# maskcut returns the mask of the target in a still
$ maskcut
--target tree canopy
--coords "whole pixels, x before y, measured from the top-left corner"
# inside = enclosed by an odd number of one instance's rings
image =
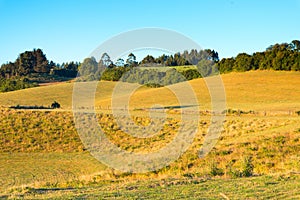
[[[281,70],[288,71],[292,70],[296,71],[300,71],[300,41],[294,40],[290,43],[285,43],[272,45],[267,48],[264,52],[257,52],[251,55],[244,53],[239,54],[235,57],[229,58],[225,58],[218,62],[218,66],[221,73],[225,73],[233,71],[241,72],[245,71],[254,70]]]
[[[73,78],[80,74],[78,80],[85,81],[101,80],[117,81],[130,69],[132,73],[125,74],[126,81],[143,83],[158,86],[156,85],[172,84],[179,81],[183,81],[183,77],[188,80],[196,78],[209,76],[221,73],[226,73],[234,71],[241,72],[252,70],[271,70],[300,71],[300,40],[294,40],[291,42],[271,45],[262,52],[257,52],[250,55],[246,53],[240,53],[235,57],[219,59],[219,55],[217,51],[209,49],[202,50],[192,49],[170,55],[164,54],[158,57],[148,55],[138,62],[135,55],[131,53],[126,58],[120,58],[114,63],[111,59],[108,53],[103,53],[98,61],[93,57],[85,58],[82,63],[74,62],[69,62],[58,64],[48,60],[46,56],[41,49],[35,49],[21,53],[14,62],[10,62],[1,65],[0,72],[0,91],[9,91],[38,85],[29,79],[34,75],[45,75],[50,80],[54,76]],[[133,70],[140,66],[149,67],[154,66],[159,67],[178,66],[195,65],[198,69],[190,69],[180,72],[184,76],[180,76],[171,69],[165,71],[155,70]]]

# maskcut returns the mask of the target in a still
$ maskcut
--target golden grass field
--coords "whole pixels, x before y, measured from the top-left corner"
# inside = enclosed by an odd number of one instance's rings
[[[300,108],[300,76],[299,72],[267,71],[251,71],[242,73],[233,73],[222,75],[222,79],[224,84],[226,95],[228,108],[246,110],[269,111],[281,111],[296,110]],[[43,87],[32,88],[24,90],[5,93],[0,94],[0,103],[2,106],[21,105],[49,105],[55,100],[59,102],[64,109],[71,109],[72,105],[72,101],[73,83],[58,83],[60,84]],[[151,106],[155,103],[169,106],[178,104],[176,97],[166,88],[148,88],[142,87],[133,94],[130,103],[132,109]],[[111,94],[116,82],[101,82],[97,88],[96,97],[96,106],[102,105],[104,109],[111,104]],[[201,108],[206,109],[210,109],[210,98],[207,88],[203,79],[189,81],[194,90],[199,102]],[[182,84],[180,83],[170,87],[175,87],[180,88]]]
[[[233,73],[222,75],[227,99],[227,108],[245,111],[253,110],[259,114],[231,114],[227,116],[224,125],[224,130],[215,148],[203,159],[198,158],[197,154],[210,123],[210,115],[201,116],[199,124],[199,131],[189,149],[175,162],[159,170],[143,174],[122,173],[105,166],[97,161],[85,150],[75,129],[73,116],[71,111],[73,83],[65,83],[5,93],[0,94],[1,115],[0,124],[0,198],[61,198],[140,199],[158,199],[163,196],[167,199],[182,198],[198,198],[223,199],[227,197],[231,199],[242,199],[287,198],[296,199],[300,197],[300,123],[300,117],[294,112],[300,110],[300,72],[251,71],[243,73]],[[153,137],[144,139],[129,136],[118,129],[113,117],[107,107],[111,105],[111,92],[116,83],[108,82],[101,82],[96,94],[96,105],[99,109],[97,113],[100,126],[105,130],[108,137],[121,148],[133,152],[147,152],[159,149],[174,138],[179,122],[175,110],[161,131]],[[133,114],[143,113],[147,115],[147,111],[141,110],[133,111],[142,108],[148,108],[156,104],[167,106],[178,105],[178,101],[168,88],[150,88],[142,87],[133,94],[130,100],[130,108]],[[200,104],[200,110],[208,110],[210,106],[210,98],[203,78],[190,81]],[[59,102],[63,108],[54,111],[18,110],[8,109],[12,105],[50,105],[54,100]],[[245,170],[245,162],[250,156],[253,167],[253,174],[251,178],[244,178],[242,174]],[[139,124],[147,123],[146,116],[134,116],[134,121]],[[182,83],[171,86],[181,89]],[[122,98],[123,93],[116,98]]]

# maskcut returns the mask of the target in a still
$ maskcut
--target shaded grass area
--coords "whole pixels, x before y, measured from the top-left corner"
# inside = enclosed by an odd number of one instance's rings
[[[0,170],[0,192],[10,193],[16,189],[17,191],[28,186],[35,187],[45,186],[46,187],[51,187],[58,186],[67,187],[70,182],[90,180],[90,175],[96,173],[101,174],[101,172],[106,170],[106,167],[100,163],[87,153],[0,153],[0,160],[1,165]]]
[[[172,178],[157,180],[122,182],[116,182],[91,184],[87,187],[59,188],[45,189],[47,188],[26,188],[22,191],[9,195],[9,197],[30,199],[35,198],[41,199],[52,198],[77,199],[227,199],[298,199],[300,196],[300,175],[290,174],[286,174],[284,175],[278,175],[257,177],[233,179],[209,179],[205,178],[199,179],[176,179]]]

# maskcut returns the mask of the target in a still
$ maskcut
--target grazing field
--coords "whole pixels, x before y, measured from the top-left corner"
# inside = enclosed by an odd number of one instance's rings
[[[230,73],[221,76],[224,84],[227,101],[227,107],[233,109],[261,111],[293,111],[300,110],[300,72],[269,71],[252,71],[241,73]],[[59,102],[63,109],[71,109],[72,105],[72,101],[73,83],[63,83],[44,87],[40,87],[0,94],[0,105],[6,106],[17,105],[42,105],[46,106],[51,104],[54,100]],[[170,89],[166,88],[150,88],[142,87],[134,92],[130,100],[131,109],[150,107],[158,103],[166,106],[179,105],[176,96],[169,90],[175,88],[184,90],[183,83],[170,86]],[[116,82],[100,82],[96,90],[95,99],[96,106],[102,106],[102,108],[106,108],[111,105],[111,95]],[[197,79],[189,82],[193,88],[200,104],[200,109],[210,109],[210,97],[204,79]],[[121,99],[122,94],[118,95]]]
[[[300,197],[300,117],[294,112],[300,110],[300,73],[292,72],[256,71],[257,72],[233,73],[222,75],[227,97],[227,106],[234,111],[255,111],[254,113],[228,112],[224,126],[224,130],[217,144],[207,157],[200,159],[197,155],[210,124],[210,115],[201,116],[199,123],[199,130],[190,148],[175,162],[159,170],[143,174],[123,173],[105,166],[93,158],[84,148],[76,131],[72,112],[70,112],[72,100],[72,83],[65,83],[0,94],[1,113],[0,122],[0,198],[98,198],[135,199],[173,199],[177,198],[236,199],[292,198],[296,199]],[[112,141],[121,148],[133,152],[148,152],[158,150],[173,139],[180,122],[177,112],[171,110],[165,125],[153,138],[134,138],[120,130],[109,110],[105,110],[111,103],[111,91],[116,83],[108,82],[101,82],[96,94],[97,117],[100,125],[108,137]],[[149,122],[148,112],[140,109],[151,107],[153,103],[168,106],[175,106],[179,104],[169,88],[149,88],[143,87],[134,93],[130,102],[134,121],[138,124],[146,126]],[[210,109],[209,95],[205,83],[202,79],[190,81],[200,103],[200,110]],[[61,104],[63,108],[54,111],[34,110],[14,110],[7,107],[13,105],[50,105],[54,100]],[[169,87],[181,87],[181,83]],[[121,94],[116,98],[123,98]],[[145,116],[138,116],[141,112]]]
[[[117,199],[300,199],[300,176],[292,174],[283,175],[261,176],[257,177],[233,179],[224,179],[220,178],[214,179],[207,178],[191,179],[185,178],[149,179],[146,181],[104,181],[96,183],[91,183],[85,187],[75,188],[24,188],[22,194],[16,192],[10,196],[14,198],[31,199]]]

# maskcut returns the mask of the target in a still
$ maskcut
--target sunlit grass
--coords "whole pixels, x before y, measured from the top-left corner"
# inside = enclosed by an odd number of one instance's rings
[[[131,198],[147,196],[155,198],[164,194],[166,198],[179,197],[197,197],[201,195],[206,198],[222,198],[219,193],[223,193],[230,198],[246,198],[255,199],[259,195],[263,198],[272,198],[272,192],[283,198],[290,197],[299,198],[299,177],[291,174],[300,173],[300,117],[294,113],[300,110],[300,73],[294,72],[257,71],[241,73],[231,73],[222,76],[226,91],[228,108],[245,111],[253,110],[261,114],[230,114],[226,119],[223,132],[217,144],[207,157],[202,159],[198,158],[198,153],[210,124],[210,115],[201,116],[198,133],[190,147],[178,160],[162,169],[144,174],[123,173],[106,167],[89,155],[82,143],[75,129],[73,115],[71,111],[73,83],[66,83],[0,94],[1,111],[0,120],[0,175],[1,193],[14,197],[26,196],[30,198],[57,197],[83,197],[82,192],[88,197],[111,198]],[[169,110],[165,124],[158,134],[150,138],[135,138],[123,132],[119,127],[109,110],[105,110],[111,103],[111,93],[116,83],[108,82],[101,82],[96,94],[96,105],[103,106],[97,112],[99,123],[109,139],[123,150],[134,152],[151,152],[159,149],[172,140],[176,134],[180,121],[177,110]],[[163,106],[178,106],[178,100],[169,88],[150,88],[142,87],[132,95],[130,102],[132,119],[137,125],[146,126],[150,124],[149,113],[141,108],[149,108],[156,104]],[[197,79],[190,82],[200,103],[200,107],[202,111],[210,108],[209,94],[203,79]],[[13,110],[5,107],[12,105],[50,105],[54,100],[62,104],[62,109],[54,111]],[[232,179],[244,170],[244,160],[250,157],[253,168],[253,178]],[[40,195],[39,188],[56,188],[60,189],[75,188],[70,191],[66,190],[49,191]],[[169,87],[176,87],[184,90],[184,86],[180,83]],[[116,97],[122,99],[122,93]],[[274,117],[267,113],[273,112]],[[266,110],[266,115],[262,114]]]
[[[227,101],[227,107],[235,109],[261,111],[267,111],[271,110],[276,111],[295,111],[300,110],[300,72],[270,71],[250,71],[242,73],[230,73],[221,76],[224,84]],[[8,106],[15,105],[41,105],[48,106],[55,100],[61,104],[63,109],[70,109],[72,105],[72,101],[73,83],[63,83],[59,84],[5,93],[0,94],[0,105]],[[165,88],[149,88],[143,87],[134,93],[130,102],[131,109],[143,107],[150,107],[154,104],[161,104],[167,106],[178,105],[178,101],[174,95],[169,95],[169,89]],[[102,82],[98,85],[95,102],[97,106],[101,106],[106,109],[111,107],[111,96],[116,83],[114,82]],[[198,99],[201,110],[210,109],[211,101],[204,79],[198,79],[188,82],[193,88]],[[184,90],[184,84],[180,83],[170,86],[170,88],[175,87]],[[117,97],[122,98],[121,92]]]

